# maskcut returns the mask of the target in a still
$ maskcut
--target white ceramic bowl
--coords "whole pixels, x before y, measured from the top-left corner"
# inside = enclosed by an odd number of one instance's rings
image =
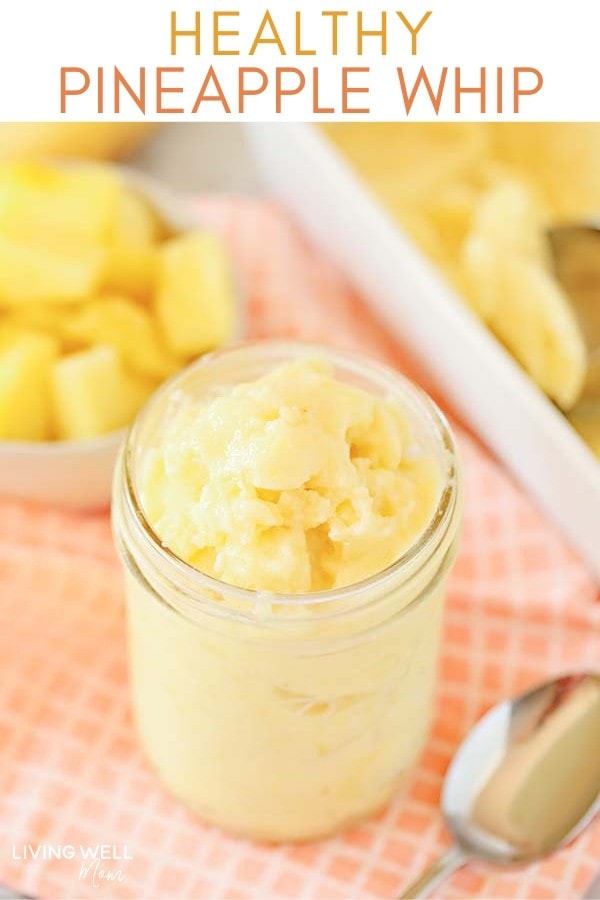
[[[124,428],[95,438],[70,441],[39,442],[19,441],[0,441],[0,495],[63,506],[70,509],[91,510],[108,506],[110,499],[112,474],[119,447],[128,429]],[[189,205],[180,197],[152,179],[130,169],[119,167],[125,182],[145,197],[151,204],[167,227],[175,233],[197,229],[202,223]],[[238,323],[238,335],[242,329]]]

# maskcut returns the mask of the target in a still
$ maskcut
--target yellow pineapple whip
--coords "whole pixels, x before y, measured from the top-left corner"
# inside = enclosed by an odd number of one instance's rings
[[[383,806],[410,772],[424,744],[430,720],[445,580],[457,548],[461,514],[461,482],[454,442],[443,417],[427,397],[395,372],[359,356],[292,342],[260,342],[210,355],[174,378],[155,394],[132,428],[116,474],[113,510],[116,540],[125,564],[133,706],[142,745],[163,783],[201,817],[252,838],[280,841],[305,840],[330,834]]]

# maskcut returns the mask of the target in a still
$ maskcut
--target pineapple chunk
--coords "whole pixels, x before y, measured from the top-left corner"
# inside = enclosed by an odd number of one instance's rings
[[[0,351],[17,341],[27,333],[28,329],[24,328],[18,323],[4,317],[0,319]]]
[[[51,366],[57,352],[56,344],[46,335],[24,334],[4,344],[0,350],[0,439],[43,441],[50,438],[52,429],[52,412],[50,382]]]
[[[0,159],[7,160],[21,156],[46,158],[51,156],[87,158],[94,160],[118,158],[131,151],[156,125],[148,122],[55,122],[3,122],[0,126]]]
[[[104,252],[98,248],[90,248],[69,251],[19,242],[0,236],[0,304],[9,305],[43,302],[67,302],[78,301],[95,292],[99,285],[104,264]]]
[[[214,348],[228,340],[232,336],[235,322],[235,292],[225,246],[217,236],[208,232],[186,234],[167,241],[159,250],[159,268],[156,300],[156,313],[168,347],[175,353],[184,357],[192,357]]]
[[[153,245],[116,243],[108,247],[103,279],[105,288],[112,292],[130,295],[140,299],[145,299],[151,296],[156,282],[157,270],[157,252]]]
[[[50,240],[67,245],[98,244],[108,240],[116,217],[118,200],[121,188],[119,176],[108,167],[94,166],[74,166],[67,169],[35,162],[12,162],[0,167],[0,234],[19,241],[46,242]]]
[[[158,218],[145,199],[130,189],[123,188],[120,195],[116,213],[116,217],[112,234],[112,239],[118,244],[132,245],[136,246],[143,245],[150,245],[158,242],[160,229]]]
[[[67,336],[67,326],[69,319],[77,305],[69,304],[37,303],[35,304],[23,304],[6,311],[2,317],[0,325],[19,330],[41,332],[54,338],[63,348],[75,349]]]
[[[152,390],[152,386],[149,382],[126,373],[122,366],[117,351],[111,346],[98,345],[89,349],[60,359],[53,365],[52,384],[57,423],[58,437],[62,439],[78,439],[91,437],[112,431],[128,424]]]
[[[131,301],[123,298],[97,298],[84,305],[82,309],[74,313],[65,324],[65,332],[71,340],[83,344],[109,344],[117,349],[124,364],[138,374],[156,379],[163,379],[174,373],[180,366],[178,360],[167,352],[162,345],[156,325],[148,312]]]
[[[155,246],[159,238],[159,223],[156,216],[144,199],[130,190],[123,189],[119,201],[116,219],[108,252],[106,267],[104,276],[107,289],[142,298],[150,295],[155,285],[157,264]]]

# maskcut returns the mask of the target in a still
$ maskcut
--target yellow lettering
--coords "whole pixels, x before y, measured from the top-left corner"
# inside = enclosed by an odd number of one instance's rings
[[[270,12],[267,10],[264,15],[248,55],[253,56],[256,52],[257,47],[261,44],[275,44],[278,48],[281,55],[287,55],[285,48],[282,42]],[[263,34],[268,27],[270,29],[271,37],[264,37]]]
[[[397,15],[411,34],[411,55],[417,55],[417,36],[425,23],[431,16],[431,11],[427,11],[416,26],[413,26],[401,11],[397,11]]]
[[[339,18],[348,16],[348,12],[336,10],[337,11],[322,11],[322,17],[331,17],[332,41],[331,47],[332,49],[332,55],[338,55],[338,22]]]
[[[300,11],[296,11],[295,16],[296,30],[295,51],[297,56],[303,56],[316,55],[316,49],[302,49],[302,15]]]
[[[195,26],[193,30],[178,30],[177,25],[177,15],[175,11],[171,11],[171,55],[177,55],[177,38],[186,36],[195,38],[195,55],[200,55],[201,51],[201,33],[200,29],[201,21],[199,10],[195,14]]]
[[[239,49],[221,49],[219,40],[223,37],[235,37],[239,36],[239,30],[222,30],[220,27],[220,17],[239,17],[239,11],[215,11],[213,18],[213,52],[215,56],[239,55]]]
[[[365,30],[363,26],[363,12],[359,10],[358,15],[357,48],[358,55],[363,55],[363,42],[365,37],[379,37],[381,40],[381,55],[386,55],[387,51],[387,15],[384,10],[381,14],[381,30]]]

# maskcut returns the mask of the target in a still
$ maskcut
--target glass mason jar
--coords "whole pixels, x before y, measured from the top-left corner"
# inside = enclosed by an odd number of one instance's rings
[[[263,840],[290,841],[324,837],[381,808],[405,780],[421,753],[430,725],[445,582],[458,547],[463,488],[455,443],[444,418],[427,396],[396,372],[361,356],[307,344],[268,341],[242,345],[207,356],[166,383],[148,402],[131,429],[116,472],[113,505],[114,534],[125,567],[131,681],[134,713],[142,746],[164,785],[201,817],[240,834]],[[230,586],[189,566],[164,547],[147,520],[137,490],[141,459],[157,440],[165,417],[185,396],[207,401],[235,384],[256,379],[279,364],[304,354],[331,362],[337,378],[396,401],[407,411],[418,439],[439,461],[443,477],[438,507],[426,532],[392,566],[359,583],[336,590],[284,596],[250,591]]]

